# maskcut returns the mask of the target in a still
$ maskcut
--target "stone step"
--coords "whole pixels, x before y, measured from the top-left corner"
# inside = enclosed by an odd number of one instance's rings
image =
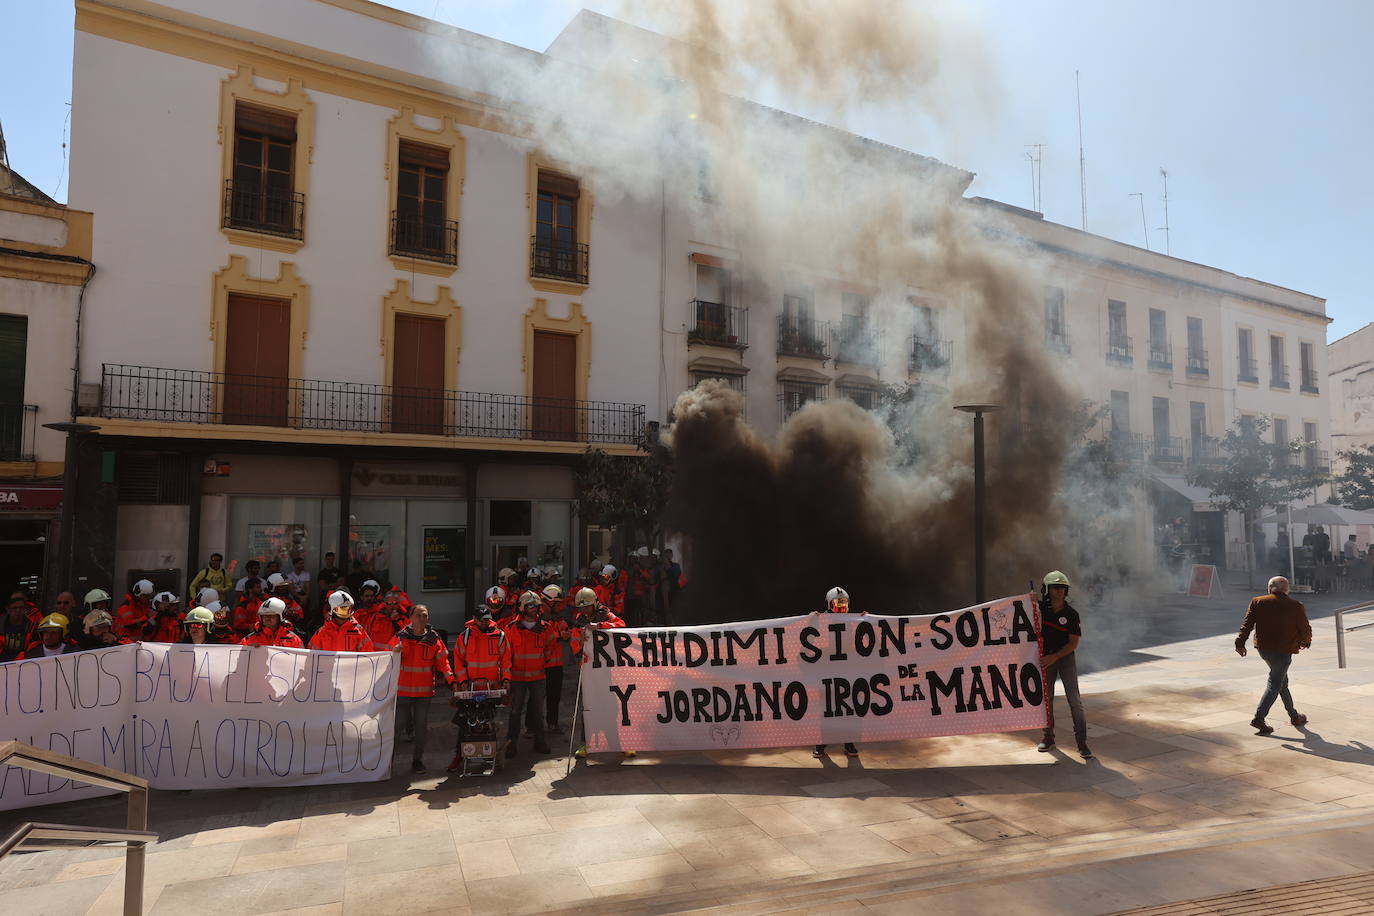
[[[557,911],[562,913],[639,914],[679,913],[706,916],[751,916],[755,914],[823,912],[826,904],[862,897],[867,900],[1033,872],[1041,874],[1058,869],[1241,842],[1254,842],[1308,833],[1374,825],[1374,811],[1355,810],[1348,813],[1316,812],[1261,819],[1248,816],[1224,823],[1127,836],[1101,834],[1073,839],[1056,838],[1052,845],[1017,851],[1015,846],[992,844],[918,865],[886,865],[777,879],[756,879],[706,888],[665,889],[649,898],[640,893],[600,898],[593,904]]]

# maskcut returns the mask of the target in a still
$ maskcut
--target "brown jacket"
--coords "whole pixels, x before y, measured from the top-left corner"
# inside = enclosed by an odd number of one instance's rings
[[[1251,630],[1255,632],[1254,644],[1257,650],[1264,651],[1297,654],[1301,648],[1311,648],[1312,632],[1302,603],[1284,594],[1272,593],[1252,599],[1237,638],[1237,645],[1243,645]]]

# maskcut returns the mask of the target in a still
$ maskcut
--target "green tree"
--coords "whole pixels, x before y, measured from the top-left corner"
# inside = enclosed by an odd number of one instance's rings
[[[673,476],[670,452],[652,431],[646,431],[638,441],[639,456],[616,456],[594,447],[588,447],[576,476],[577,490],[577,510],[582,523],[603,527],[622,526],[630,537],[627,546],[657,544],[662,516],[667,503]]]
[[[1338,457],[1347,462],[1345,471],[1332,480],[1336,501],[1351,508],[1365,510],[1374,509],[1374,445],[1364,445],[1355,448],[1338,452]]]
[[[1189,484],[1209,489],[1212,503],[1222,510],[1240,512],[1244,520],[1247,576],[1255,569],[1252,534],[1255,523],[1264,509],[1302,500],[1326,479],[1325,475],[1304,466],[1301,456],[1305,443],[1297,439],[1287,443],[1273,443],[1264,436],[1271,426],[1268,417],[1243,417],[1225,433],[1220,445],[1227,459],[1219,466],[1192,470],[1188,475]]]

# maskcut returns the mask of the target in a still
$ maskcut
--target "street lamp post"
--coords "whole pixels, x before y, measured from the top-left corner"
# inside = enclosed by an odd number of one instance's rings
[[[986,599],[985,510],[984,414],[999,409],[999,405],[989,404],[957,404],[954,409],[972,414],[974,419],[974,515],[975,603],[981,603]]]

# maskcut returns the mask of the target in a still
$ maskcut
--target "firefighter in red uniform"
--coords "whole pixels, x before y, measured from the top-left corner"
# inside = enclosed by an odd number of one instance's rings
[[[602,567],[597,577],[597,584],[594,588],[598,603],[606,606],[609,612],[619,618],[623,618],[625,610],[625,591],[623,579],[618,577],[618,572],[615,566],[611,564],[607,564]]]
[[[436,630],[429,626],[429,609],[421,603],[411,608],[408,624],[397,632],[392,645],[400,650],[400,669],[397,691],[396,721],[398,732],[403,731],[412,737],[412,773],[422,774],[426,771],[423,762],[428,733],[429,708],[435,692],[436,674],[452,689],[456,682],[449,660],[447,646]]]
[[[207,641],[214,644],[228,644],[235,645],[239,643],[240,638],[233,629],[230,611],[221,601],[216,600],[202,606],[212,614],[212,622],[207,629]]]
[[[541,590],[541,618],[549,632],[545,666],[546,695],[545,700],[545,719],[546,731],[555,734],[564,734],[559,722],[564,674],[564,647],[569,638],[569,627],[564,610],[564,602],[561,588],[555,584],[548,584]]]
[[[270,597],[275,597],[281,600],[286,608],[282,618],[294,629],[304,622],[304,613],[303,609],[292,593],[291,583],[281,573],[273,573],[268,576],[266,581],[267,587],[265,594],[270,593]]]
[[[502,588],[504,597],[502,609],[494,615],[497,622],[502,625],[510,619],[518,616],[518,604],[520,592],[519,585],[519,574],[511,568],[502,568],[498,575],[498,585]]]
[[[827,607],[823,613],[849,613],[849,594],[841,587],[837,586],[829,590],[826,597]],[[859,757],[859,751],[853,742],[845,742],[844,750],[847,757]],[[825,756],[826,750],[826,744],[817,744],[813,750],[812,756],[819,759]]]
[[[505,628],[511,647],[511,709],[508,728],[506,754],[508,758],[516,756],[522,720],[533,738],[533,748],[536,753],[549,753],[544,731],[546,685],[545,670],[550,632],[540,619],[542,603],[537,593],[526,591],[520,597],[520,612],[518,617],[508,622]]]
[[[484,608],[491,613],[493,620],[502,616],[505,610],[506,594],[505,589],[500,586],[492,586],[484,595]]]
[[[152,616],[151,598],[155,589],[151,580],[141,579],[134,583],[131,593],[125,595],[125,601],[114,614],[114,624],[113,631],[119,636],[123,636],[135,641],[143,639],[145,628]]]
[[[362,587],[363,599],[353,618],[367,633],[374,645],[380,648],[390,647],[394,641],[399,625],[393,621],[388,604],[377,596],[379,589],[375,580],[370,580]]]
[[[118,636],[112,632],[113,619],[107,611],[100,610],[87,613],[83,619],[84,633],[77,637],[78,647],[83,650],[105,648],[110,646],[126,644],[130,642],[127,638]]]
[[[68,620],[61,614],[49,614],[40,621],[36,630],[37,638],[27,646],[20,659],[37,659],[81,651],[75,640],[66,638]]]
[[[262,590],[263,580],[256,578],[248,578],[245,583],[245,591],[233,609],[230,622],[236,641],[240,641],[250,633],[258,621],[257,612],[263,600]]]
[[[493,610],[489,601],[477,609],[477,613],[455,640],[453,673],[459,689],[466,689],[479,680],[505,688],[510,685],[512,657],[511,644],[504,630],[496,625]],[[463,758],[460,751],[446,768],[451,773],[462,767]]]
[[[378,650],[363,628],[353,618],[353,599],[346,591],[336,590],[329,595],[330,616],[312,637],[308,646],[312,649],[331,651],[369,652]]]
[[[625,627],[624,622],[605,605],[598,601],[596,591],[591,588],[581,588],[574,598],[575,608],[570,637],[572,654],[580,667],[585,661],[582,655],[588,629],[609,629]],[[573,755],[578,758],[586,758],[587,752],[585,720],[576,712],[580,739],[579,746]],[[621,753],[624,758],[631,758],[637,755],[633,750]]]
[[[286,617],[287,605],[281,598],[274,596],[266,599],[258,607],[259,620],[250,633],[242,639],[242,646],[272,646],[294,648],[304,648],[304,644]]]
[[[180,599],[170,591],[162,591],[153,597],[154,616],[147,628],[147,640],[152,642],[175,643],[181,639],[183,633],[182,628],[183,615],[180,609]]]
[[[404,628],[408,623],[410,616],[415,604],[408,594],[397,586],[392,586],[382,597],[388,608],[392,609],[391,616],[399,628]]]

